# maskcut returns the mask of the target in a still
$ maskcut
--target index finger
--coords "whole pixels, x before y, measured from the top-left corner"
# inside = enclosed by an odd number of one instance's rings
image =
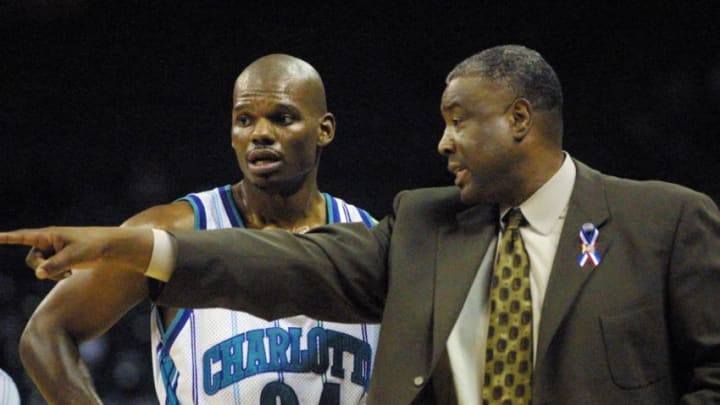
[[[51,235],[49,231],[45,229],[24,229],[22,230],[18,230],[6,232],[0,232],[0,244],[10,244],[32,246],[43,250],[52,247],[51,239]]]

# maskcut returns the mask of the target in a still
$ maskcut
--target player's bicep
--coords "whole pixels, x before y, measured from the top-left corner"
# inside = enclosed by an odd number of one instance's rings
[[[168,230],[190,230],[194,229],[194,213],[193,209],[189,203],[185,201],[179,201],[171,204],[161,205],[152,207],[135,215],[124,222],[121,226],[126,227],[133,227],[156,228]]]
[[[106,270],[93,270],[75,271],[72,276],[58,283],[44,299],[33,314],[32,322],[39,323],[38,327],[57,328],[63,329],[79,342],[101,335],[119,320],[126,313],[147,296],[147,288],[144,277],[140,273]]]

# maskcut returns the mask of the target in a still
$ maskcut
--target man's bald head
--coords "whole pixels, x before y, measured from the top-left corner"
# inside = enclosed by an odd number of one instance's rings
[[[243,95],[269,93],[275,92],[291,94],[314,113],[320,116],[327,112],[326,98],[324,86],[319,74],[312,65],[298,58],[283,54],[271,54],[260,58],[251,63],[237,78],[234,87],[233,98],[236,100]]]
[[[232,146],[235,151],[246,184],[275,194],[292,195],[303,187],[317,188],[316,179],[321,152],[334,138],[335,130],[334,116],[327,112],[324,87],[317,71],[307,62],[288,55],[274,54],[260,58],[248,66],[236,80],[233,95],[232,124]]]

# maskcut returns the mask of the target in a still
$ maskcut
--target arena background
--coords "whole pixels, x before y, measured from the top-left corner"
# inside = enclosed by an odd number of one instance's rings
[[[381,216],[389,211],[393,195],[401,189],[449,184],[451,179],[435,149],[443,127],[438,106],[446,74],[462,59],[488,46],[518,42],[539,50],[555,68],[565,89],[565,147],[572,155],[608,173],[643,179],[661,179],[680,183],[720,198],[719,180],[720,66],[719,6],[711,1],[659,1],[653,6],[610,5],[603,2],[568,2],[568,6],[529,5],[519,1],[456,3],[393,2],[391,6],[376,4],[362,6],[326,2],[314,5],[264,2],[206,1],[199,7],[158,1],[0,0],[0,229],[49,225],[115,225],[142,208],[169,201],[190,192],[238,180],[239,173],[230,148],[230,99],[233,80],[245,65],[261,55],[282,51],[305,59],[318,69],[326,84],[329,106],[338,119],[337,138],[322,157],[320,186]],[[83,348],[94,374],[98,390],[108,404],[154,403],[149,346],[148,302],[135,309],[106,336]],[[18,360],[17,344],[23,325],[53,283],[37,281],[23,263],[25,248],[2,247],[0,253],[0,366],[15,378],[26,404],[42,403]]]

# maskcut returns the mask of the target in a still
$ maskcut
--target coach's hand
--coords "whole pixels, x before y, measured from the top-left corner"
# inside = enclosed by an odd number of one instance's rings
[[[52,249],[50,250],[44,251],[36,247],[32,247],[29,251],[25,259],[25,262],[27,266],[35,270],[42,264],[50,257],[55,253]],[[71,275],[71,271],[66,271],[65,276]]]
[[[33,247],[26,259],[26,263],[35,270],[36,278],[60,280],[67,277],[72,269],[111,267],[128,271],[144,272],[152,254],[153,242],[152,230],[146,228],[80,227],[47,227],[49,228],[19,230],[8,232],[0,232],[0,244],[19,244]]]

